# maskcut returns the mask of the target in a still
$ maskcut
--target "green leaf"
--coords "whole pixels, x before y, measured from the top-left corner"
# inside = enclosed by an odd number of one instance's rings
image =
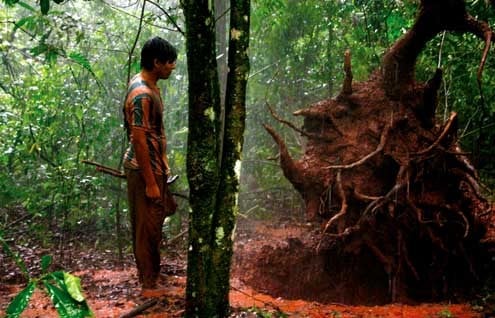
[[[15,318],[20,316],[20,315],[25,309],[32,295],[35,288],[35,282],[31,281],[26,288],[21,291],[12,301],[9,305],[6,311],[6,318]]]
[[[40,0],[40,4],[41,12],[44,16],[45,15],[49,12],[50,4],[50,0]]]
[[[86,57],[81,54],[77,52],[70,52],[68,56],[70,60],[71,60],[80,65],[87,70],[92,74],[93,74],[93,69],[92,71],[91,65],[89,61]]]
[[[5,253],[9,256],[13,258],[16,264],[20,269],[26,279],[30,279],[29,273],[27,267],[24,262],[24,261],[18,254],[13,252],[3,238],[3,231],[0,230],[0,242],[2,246]]]
[[[72,296],[72,298],[79,302],[81,302],[85,300],[85,298],[82,292],[82,288],[80,282],[80,278],[65,272],[64,273],[64,281],[67,288],[68,293]]]
[[[50,255],[43,255],[41,259],[41,266],[43,274],[45,272],[51,264],[52,262],[52,256]]]
[[[37,56],[43,53],[47,52],[48,48],[48,46],[46,44],[42,43],[37,46],[30,49],[31,53],[35,56]]]
[[[64,272],[62,271],[57,271],[48,274],[42,278],[42,281],[47,282],[51,279],[53,279],[59,286],[63,287],[65,283],[64,282]]]
[[[3,0],[4,3],[8,6],[12,6],[16,4],[19,0]]]
[[[46,51],[45,56],[45,61],[49,64],[55,64],[59,55],[58,50],[57,48],[51,47]]]
[[[77,302],[67,291],[45,281],[44,280],[44,284],[52,301],[58,313],[61,318],[76,318],[93,317],[93,314],[87,305],[86,301],[81,302]]]
[[[29,28],[30,25],[34,24],[34,23],[36,20],[37,19],[33,16],[27,16],[29,17],[25,17],[16,22],[15,23],[14,30],[13,30],[14,32],[25,25]]]
[[[78,120],[82,120],[84,115],[84,112],[82,108],[78,108],[74,111],[76,112],[74,113]]]
[[[60,4],[65,1],[63,0],[54,0],[55,3]]]
[[[22,1],[21,0],[18,4],[22,7],[23,7],[28,10],[34,12],[36,11],[33,7],[26,3]]]

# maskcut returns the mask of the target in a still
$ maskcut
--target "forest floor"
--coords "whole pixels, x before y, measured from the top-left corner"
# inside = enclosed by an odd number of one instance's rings
[[[306,298],[302,292],[295,297],[276,296],[276,290],[266,281],[256,288],[249,285],[256,276],[257,267],[263,265],[262,257],[269,244],[271,249],[281,246],[287,247],[287,241],[307,233],[308,224],[290,221],[263,222],[241,219],[238,226],[233,264],[230,300],[232,311],[231,317],[360,317],[379,318],[383,317],[434,318],[442,318],[455,317],[459,318],[492,317],[482,313],[480,308],[467,301],[459,303],[442,302],[434,303],[363,305],[357,303],[350,305],[345,302],[321,301],[315,300],[314,293],[308,291]],[[81,283],[89,305],[97,318],[118,317],[149,300],[141,297],[132,255],[126,254],[123,261],[118,261],[114,251],[88,248],[74,248],[64,251],[64,259],[70,259],[62,266],[57,264],[57,257],[54,257],[55,269],[63,269],[81,278]],[[158,303],[142,313],[139,317],[182,317],[184,313],[184,300],[186,280],[186,268],[185,237],[181,237],[182,241],[176,239],[173,245],[164,245],[162,273],[167,276],[168,292],[158,298]],[[0,252],[0,316],[3,316],[9,303],[24,287],[19,271],[13,260]],[[32,299],[21,317],[57,317],[56,311],[47,295],[37,288]],[[40,248],[34,244],[20,247],[20,251],[32,271],[37,272],[40,256],[49,252]]]

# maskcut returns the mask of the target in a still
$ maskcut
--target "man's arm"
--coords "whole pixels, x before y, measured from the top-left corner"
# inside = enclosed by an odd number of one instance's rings
[[[152,199],[160,199],[160,191],[155,179],[154,173],[153,173],[151,165],[151,160],[149,154],[149,150],[146,141],[146,130],[140,127],[131,126],[132,142],[134,147],[136,159],[141,170],[146,186],[146,196]]]

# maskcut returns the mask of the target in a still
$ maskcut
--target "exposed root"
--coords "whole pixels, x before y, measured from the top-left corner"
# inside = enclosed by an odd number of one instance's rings
[[[403,174],[406,172],[407,168],[406,166],[401,166],[397,175],[397,182],[392,189],[388,191],[388,193],[384,196],[379,197],[368,205],[362,214],[362,216],[363,216],[367,214],[371,211],[371,213],[374,213],[374,211],[382,207],[385,203],[389,202],[391,197],[397,195],[398,191],[405,187],[408,184],[404,182],[399,181],[403,179]]]
[[[323,231],[323,233],[327,233],[326,232],[334,222],[340,218],[347,213],[347,206],[348,208],[345,192],[342,185],[341,173],[340,169],[337,173],[336,179],[337,187],[338,192],[341,199],[341,207],[340,211],[331,218],[327,223]]]
[[[418,272],[415,267],[412,263],[409,257],[409,255],[406,244],[403,242],[402,241],[401,248],[401,254],[403,259],[407,265],[409,269],[413,274],[416,280],[420,281],[420,277],[418,273]]]
[[[309,133],[295,126],[292,122],[285,120],[276,114],[276,113],[268,103],[267,104],[267,108],[269,109],[270,113],[274,119],[284,124],[306,137],[312,139],[320,140],[330,142],[334,140],[330,139],[329,139],[322,136],[318,134],[315,134]],[[338,132],[342,134],[340,131]]]
[[[280,154],[280,164],[284,172],[284,174],[291,182],[299,187],[302,187],[303,179],[299,166],[294,161],[291,157],[288,151],[287,147],[281,137],[277,134],[273,128],[265,124],[264,127],[269,133],[278,145]]]
[[[443,131],[435,141],[435,142],[425,149],[418,152],[412,153],[414,155],[422,155],[426,154],[436,148],[445,137],[446,136],[454,130],[453,128],[457,129],[456,128],[457,114],[458,113],[452,112],[444,127]],[[456,124],[453,126],[454,122]]]
[[[427,221],[425,221],[423,215],[423,211],[417,207],[415,203],[409,198],[406,199],[408,200],[406,200],[408,204],[412,209],[415,212],[418,222],[424,224],[429,222]]]
[[[362,229],[360,225],[358,225],[360,224],[348,227],[343,231],[339,233],[322,233],[323,235],[324,236],[332,238],[335,240],[344,238],[361,230]],[[317,250],[319,250],[319,248],[322,242],[322,238],[317,246]]]
[[[341,136],[344,136],[344,134],[337,124],[336,122],[337,122],[333,115],[330,113],[325,113],[324,116],[319,116],[323,119],[326,120],[330,123],[332,128]],[[304,116],[308,118],[309,117],[314,117],[315,114],[312,113],[311,110],[307,109],[299,109],[301,110],[294,111],[293,114],[295,116]],[[316,137],[312,137],[315,138],[324,138],[320,136]]]
[[[363,240],[366,245],[383,265],[386,272],[390,275],[392,271],[393,263],[394,265],[393,258],[389,256],[388,256],[379,249],[376,245],[368,236],[364,236]]]
[[[363,164],[368,160],[382,151],[386,143],[388,135],[390,131],[390,126],[387,125],[383,130],[380,138],[380,142],[376,149],[375,150],[359,160],[350,164],[340,165],[334,165],[325,167],[322,169],[350,169]]]
[[[478,22],[467,14],[464,0],[421,0],[420,11],[413,28],[394,44],[384,56],[381,73],[375,72],[366,83],[353,83],[349,52],[344,61],[345,76],[342,90],[337,98],[316,103],[305,109],[295,111],[294,116],[304,116],[304,127],[300,129],[279,117],[270,109],[274,118],[308,138],[303,159],[284,168],[284,174],[299,169],[300,179],[288,178],[306,201],[306,214],[323,212],[322,217],[331,211],[330,217],[321,218],[321,237],[316,238],[317,252],[321,248],[330,253],[351,253],[357,257],[356,262],[373,262],[383,279],[382,266],[389,276],[389,291],[393,300],[409,293],[447,297],[456,288],[470,287],[469,279],[462,283],[451,277],[470,277],[486,267],[484,249],[477,244],[484,239],[489,244],[495,241],[492,235],[485,239],[493,228],[492,223],[494,210],[483,196],[483,188],[475,169],[458,146],[457,130],[458,118],[455,112],[444,122],[435,126],[434,115],[443,74],[439,69],[425,86],[414,79],[415,62],[428,41],[443,30],[475,34],[486,41],[478,74],[479,83],[493,35],[487,24]],[[466,268],[461,251],[466,250],[470,269]],[[413,285],[407,290],[406,282]],[[285,145],[281,152],[287,153]]]
[[[353,193],[354,197],[359,200],[364,201],[372,201],[381,199],[382,197],[373,196],[367,195],[360,193],[360,191],[355,187],[354,186]]]
[[[480,187],[478,183],[470,174],[466,173],[460,169],[459,168],[456,168],[452,169],[453,174],[459,177],[460,179],[465,181],[470,187],[474,192],[474,193],[478,199],[482,199],[483,197]]]
[[[466,217],[462,211],[456,211],[459,216],[463,219],[464,223],[465,230],[464,233],[463,237],[466,238],[468,237],[470,227],[468,219]]]
[[[476,170],[473,165],[469,162],[469,160],[466,156],[467,154],[462,152],[458,144],[455,147],[455,151],[456,159],[471,175],[477,179],[479,179],[479,176]]]
[[[481,90],[482,80],[482,74],[491,45],[493,33],[490,27],[487,22],[476,20],[473,16],[468,15],[465,20],[466,29],[467,31],[476,35],[484,40],[485,46],[483,50],[482,57],[480,63],[478,67],[477,76],[477,81]]]
[[[427,227],[426,229],[427,233],[430,238],[431,242],[433,243],[443,251],[448,253],[449,251],[445,246],[442,240],[436,235],[435,234],[430,227]]]

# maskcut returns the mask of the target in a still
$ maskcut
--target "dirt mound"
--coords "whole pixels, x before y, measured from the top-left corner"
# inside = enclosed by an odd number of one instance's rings
[[[414,74],[416,60],[427,43],[439,32],[453,30],[472,33],[488,41],[493,34],[488,25],[470,16],[462,0],[425,1],[420,2],[417,19],[412,28],[387,51],[383,58],[381,67],[366,81],[353,84],[350,53],[346,52],[344,65],[345,75],[342,91],[334,98],[326,99],[293,113],[304,118],[303,128],[299,128],[272,112],[274,118],[294,129],[307,139],[301,158],[293,159],[282,139],[272,127],[265,126],[280,148],[280,164],[284,174],[305,201],[307,218],[321,224],[316,249],[312,240],[289,244],[294,250],[286,250],[288,260],[299,245],[319,252],[312,257],[319,266],[332,267],[335,272],[351,273],[358,277],[362,272],[381,289],[389,289],[390,301],[448,299],[473,292],[490,275],[492,263],[489,244],[493,244],[491,230],[494,211],[484,194],[478,174],[469,157],[461,148],[457,134],[459,117],[453,111],[448,118],[436,117],[438,91],[442,83],[442,71],[438,69],[426,83],[416,82]],[[297,256],[312,258],[301,249]],[[359,284],[352,284],[354,291],[359,291]],[[331,275],[330,280],[340,282],[337,277]],[[444,14],[446,9],[451,10],[448,16]],[[323,265],[319,258],[326,257]],[[479,76],[484,67],[481,62]],[[274,254],[274,265],[278,256]]]
[[[391,277],[376,260],[375,255],[367,249],[351,252],[337,248],[318,250],[321,238],[321,228],[315,224],[289,221],[274,222],[269,224],[261,221],[240,220],[233,261],[232,276],[258,292],[266,294],[275,298],[312,301],[324,304],[338,303],[348,305],[382,305],[390,303],[392,291]],[[479,284],[473,284],[473,289],[465,290],[466,277],[460,271],[457,277],[430,277],[420,281],[406,282],[407,297],[402,297],[399,301],[405,304],[417,304],[421,302],[442,301],[448,300],[457,303],[474,298],[475,285],[479,287]],[[487,254],[485,271],[495,266],[495,262]],[[426,259],[425,266],[432,265]],[[450,282],[452,286],[446,286],[446,281]],[[433,280],[439,284],[432,284]]]
[[[287,222],[271,226],[259,221],[252,221],[249,230],[241,230],[236,242],[233,264],[233,276],[260,292],[286,299],[301,299],[326,303],[337,302],[347,304],[373,305],[388,303],[388,293],[387,278],[381,267],[363,267],[351,257],[344,255],[331,255],[326,252],[318,253],[317,248],[320,229],[316,228],[311,224]]]

